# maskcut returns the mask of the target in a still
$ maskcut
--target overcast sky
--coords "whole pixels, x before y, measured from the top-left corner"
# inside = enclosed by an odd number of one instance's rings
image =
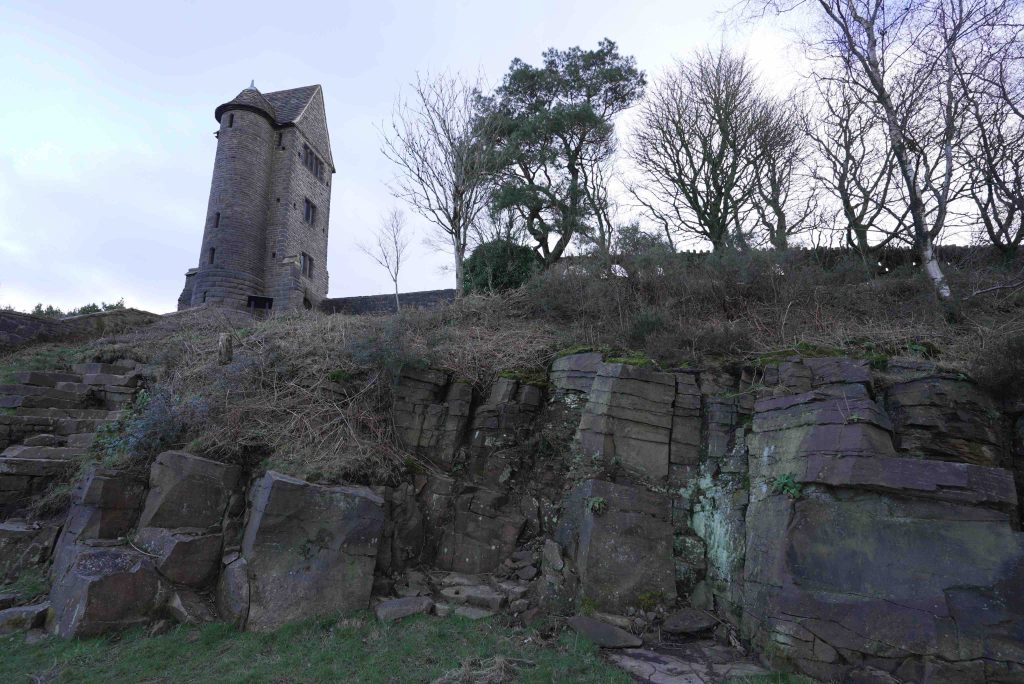
[[[354,246],[396,202],[386,188],[394,170],[379,152],[378,128],[389,116],[396,96],[418,73],[451,70],[499,81],[515,56],[537,65],[545,48],[592,47],[608,36],[651,77],[700,48],[724,43],[748,54],[774,83],[793,79],[788,35],[769,27],[732,27],[723,35],[720,11],[732,3],[685,0],[616,1],[519,0],[513,3],[467,1],[217,2],[1,1],[0,14],[0,304],[25,309],[40,301],[65,308],[123,297],[129,305],[157,312],[173,311],[187,269],[197,264],[215,149],[215,106],[233,97],[253,79],[264,92],[320,83],[323,87],[335,161],[328,265],[331,296],[382,293],[391,287],[386,274]],[[452,287],[455,277],[444,269],[451,257],[431,251],[418,238],[400,284],[404,291]],[[410,213],[410,223],[422,237],[429,226]]]

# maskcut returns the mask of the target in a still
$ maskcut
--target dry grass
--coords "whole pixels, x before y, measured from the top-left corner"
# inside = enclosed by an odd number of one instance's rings
[[[257,322],[246,316],[204,309],[170,317],[141,331],[100,341],[88,351],[93,359],[134,358],[166,369],[149,405],[125,430],[134,434],[121,456],[145,468],[158,447],[184,446],[214,458],[255,466],[270,466],[313,481],[381,483],[395,479],[413,460],[395,440],[390,408],[394,376],[405,363],[435,367],[472,383],[482,395],[501,371],[543,370],[560,348],[578,345],[642,352],[665,367],[746,363],[765,356],[850,354],[883,362],[890,357],[928,357],[956,369],[970,370],[1024,333],[1024,294],[1021,290],[999,291],[960,301],[952,308],[939,306],[924,279],[909,271],[871,280],[860,270],[773,261],[762,255],[744,260],[688,262],[656,260],[635,264],[630,278],[609,277],[584,266],[540,276],[519,291],[503,295],[473,296],[437,312],[409,311],[390,317],[357,317],[298,311]],[[974,265],[949,270],[956,291],[972,291],[1000,281],[1009,269]],[[232,364],[217,364],[217,337],[230,331],[236,349]],[[986,374],[998,377],[1001,370],[989,363]]]
[[[170,421],[191,422],[179,444],[214,458],[250,466],[264,464],[314,481],[382,483],[393,480],[412,459],[395,440],[390,410],[393,379],[403,364],[428,365],[469,381],[482,391],[503,370],[543,365],[556,348],[553,327],[516,314],[515,298],[470,297],[457,305],[438,312],[406,312],[396,317],[358,317],[299,312],[259,321],[214,310],[199,311],[173,317],[137,333],[104,340],[93,350],[95,359],[127,357],[166,368],[149,407],[125,428],[139,432],[122,458],[144,468],[155,453],[146,453],[145,444],[169,445],[156,438]],[[232,334],[235,352],[232,364],[218,365],[217,338],[223,331]]]

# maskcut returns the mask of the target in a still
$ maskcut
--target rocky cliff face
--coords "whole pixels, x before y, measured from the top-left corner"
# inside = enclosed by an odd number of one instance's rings
[[[671,372],[604,361],[596,352],[556,359],[546,381],[499,378],[485,397],[439,370],[405,369],[397,380],[393,420],[404,445],[425,464],[396,487],[320,486],[275,473],[248,473],[180,451],[162,454],[145,480],[97,469],[80,483],[51,559],[16,508],[9,508],[0,568],[48,561],[53,584],[48,624],[63,636],[89,635],[173,616],[187,622],[219,616],[248,629],[264,629],[307,616],[369,607],[377,595],[405,597],[376,605],[382,619],[447,603],[471,615],[504,608],[528,621],[541,612],[587,612],[622,626],[673,630],[665,612],[681,605],[714,612],[719,636],[749,645],[775,667],[843,681],[1016,681],[1024,679],[1024,548],[1014,476],[1024,470],[1011,416],[963,377],[923,363],[892,362],[883,373],[854,358],[790,359],[738,372],[682,370]]]

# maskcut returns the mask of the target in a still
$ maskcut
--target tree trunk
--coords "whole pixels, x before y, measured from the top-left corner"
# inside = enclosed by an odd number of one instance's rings
[[[394,282],[395,288],[395,293],[396,313],[400,313],[400,303],[398,283],[396,279]]]
[[[464,288],[464,253],[456,251],[455,256],[455,265],[456,287],[455,298],[461,298],[464,293],[463,286]]]

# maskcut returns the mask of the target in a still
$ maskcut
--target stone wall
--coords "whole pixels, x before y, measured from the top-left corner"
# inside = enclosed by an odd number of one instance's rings
[[[147,325],[159,319],[158,315],[134,309],[123,309],[58,319],[37,316],[11,311],[0,311],[0,351],[11,349],[35,342],[59,342],[86,339],[125,331]]]
[[[353,315],[376,314],[392,314],[396,312],[395,299],[393,294],[333,298],[323,299],[320,305],[321,310],[330,314],[346,314]],[[404,293],[399,293],[399,302],[403,308],[416,309],[435,309],[450,304],[455,300],[455,289],[439,290]]]

